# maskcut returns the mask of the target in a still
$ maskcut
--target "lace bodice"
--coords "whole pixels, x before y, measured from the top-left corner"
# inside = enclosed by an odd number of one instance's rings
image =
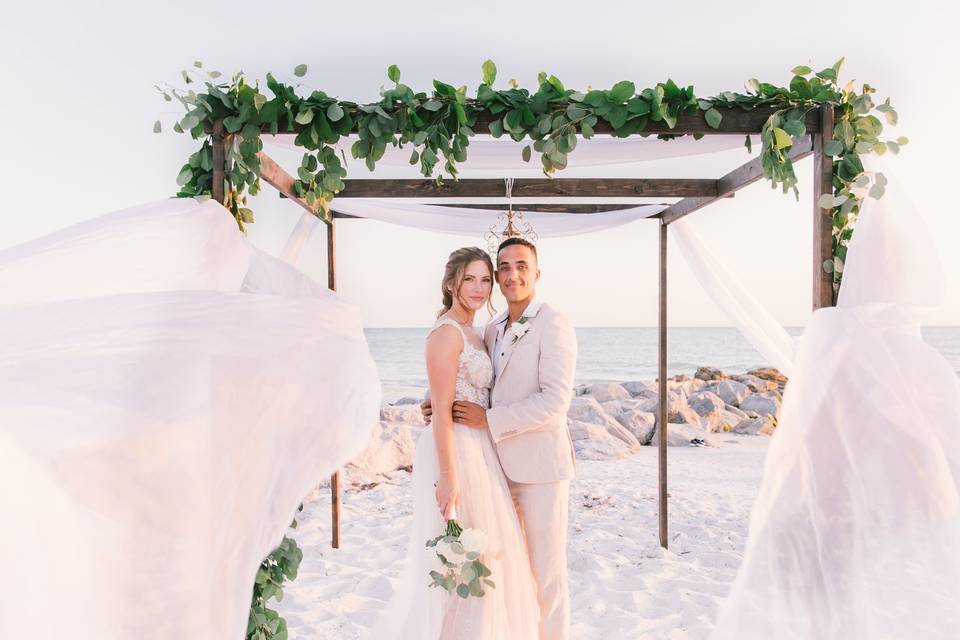
[[[434,325],[433,330],[446,324],[456,327],[463,337],[464,347],[459,356],[459,363],[456,384],[455,399],[471,401],[486,408],[489,404],[490,387],[493,381],[493,368],[490,358],[484,349],[476,347],[466,334],[461,326],[453,318],[443,317]]]

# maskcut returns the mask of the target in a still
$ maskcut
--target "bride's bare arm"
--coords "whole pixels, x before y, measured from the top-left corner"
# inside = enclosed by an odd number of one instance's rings
[[[453,508],[459,501],[459,488],[454,451],[454,436],[452,410],[456,388],[456,381],[459,363],[459,355],[463,348],[463,338],[454,326],[445,325],[435,329],[426,341],[426,363],[432,408],[432,425],[438,460],[440,476],[437,488],[437,502],[444,520],[449,519]]]

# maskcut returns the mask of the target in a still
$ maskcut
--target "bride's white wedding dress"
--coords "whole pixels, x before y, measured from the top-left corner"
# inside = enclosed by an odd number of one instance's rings
[[[535,640],[538,636],[539,614],[536,591],[521,528],[508,485],[493,443],[488,431],[454,424],[456,467],[461,489],[457,520],[466,528],[483,529],[488,535],[488,546],[484,555],[496,588],[486,588],[486,596],[463,599],[436,587],[429,587],[434,551],[425,547],[425,542],[439,535],[445,527],[435,497],[435,483],[438,479],[438,464],[432,429],[427,427],[418,439],[412,481],[414,510],[408,554],[392,601],[370,637],[383,640]],[[487,406],[494,369],[485,349],[475,346],[456,321],[443,317],[433,328],[448,324],[456,327],[463,334],[464,348],[460,355],[455,398]]]

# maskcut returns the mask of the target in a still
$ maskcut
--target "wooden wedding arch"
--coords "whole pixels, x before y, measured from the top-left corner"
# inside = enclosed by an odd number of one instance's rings
[[[667,229],[670,224],[733,194],[764,177],[759,156],[718,178],[563,178],[515,179],[512,195],[529,198],[578,198],[577,204],[514,204],[515,210],[589,215],[621,207],[609,204],[612,199],[646,197],[680,198],[651,219],[659,223],[658,424],[667,425]],[[813,230],[811,260],[814,309],[833,305],[834,276],[822,266],[833,259],[832,212],[820,206],[822,194],[833,194],[833,158],[825,152],[825,146],[833,139],[834,123],[839,114],[833,105],[827,104],[810,110],[803,116],[807,134],[795,138],[786,154],[793,163],[810,155],[813,162]],[[398,198],[492,199],[504,196],[502,179],[462,179],[440,183],[431,179],[348,179],[336,198]],[[726,110],[718,127],[708,124],[703,112],[680,114],[673,128],[662,122],[650,122],[642,134],[723,136],[760,134],[769,117],[778,110],[760,106],[750,111]],[[328,216],[320,215],[316,202],[312,205],[296,193],[296,179],[263,151],[259,153],[260,177],[282,194],[325,222],[328,254],[328,288],[336,290],[336,221],[357,216],[337,212],[335,201]],[[212,197],[225,205],[226,148],[231,142],[222,119],[214,119],[212,128],[213,158]],[[665,549],[668,545],[667,428],[658,429],[659,542]],[[332,546],[338,548],[340,540],[340,472],[331,477],[332,507]],[[483,113],[472,128],[477,134],[488,134],[492,117]],[[492,222],[504,205],[450,204],[491,210]],[[602,119],[595,127],[595,134],[612,135],[613,128]],[[296,124],[283,133],[298,133],[304,126]]]

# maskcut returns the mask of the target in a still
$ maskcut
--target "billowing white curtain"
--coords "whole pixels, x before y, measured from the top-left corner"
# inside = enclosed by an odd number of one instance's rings
[[[740,282],[737,278],[700,238],[690,221],[682,219],[667,226],[686,263],[693,273],[698,282],[718,307],[722,309],[749,343],[771,364],[779,369],[786,375],[791,375],[794,355],[794,340],[774,317]]]
[[[778,426],[768,452],[761,488],[751,515],[749,535],[743,563],[711,637],[715,640],[806,640],[955,639],[960,622],[960,496],[960,389],[956,375],[944,358],[922,340],[919,323],[925,311],[944,301],[945,276],[923,222],[892,183],[883,201],[867,200],[849,251],[838,307],[815,311],[791,357],[786,339],[755,304],[734,287],[720,301],[753,345],[777,365],[792,364]],[[700,276],[718,266],[682,231],[675,235],[686,253],[701,252],[691,261]],[[717,284],[712,277],[702,277],[709,291]]]
[[[0,637],[105,639],[242,638],[245,633],[254,577],[261,560],[280,542],[301,499],[335,468],[362,451],[378,418],[380,383],[363,334],[359,312],[284,262],[250,247],[227,211],[217,203],[181,199],[144,205],[100,217],[0,253],[0,512],[0,559],[9,587],[0,601]]]

